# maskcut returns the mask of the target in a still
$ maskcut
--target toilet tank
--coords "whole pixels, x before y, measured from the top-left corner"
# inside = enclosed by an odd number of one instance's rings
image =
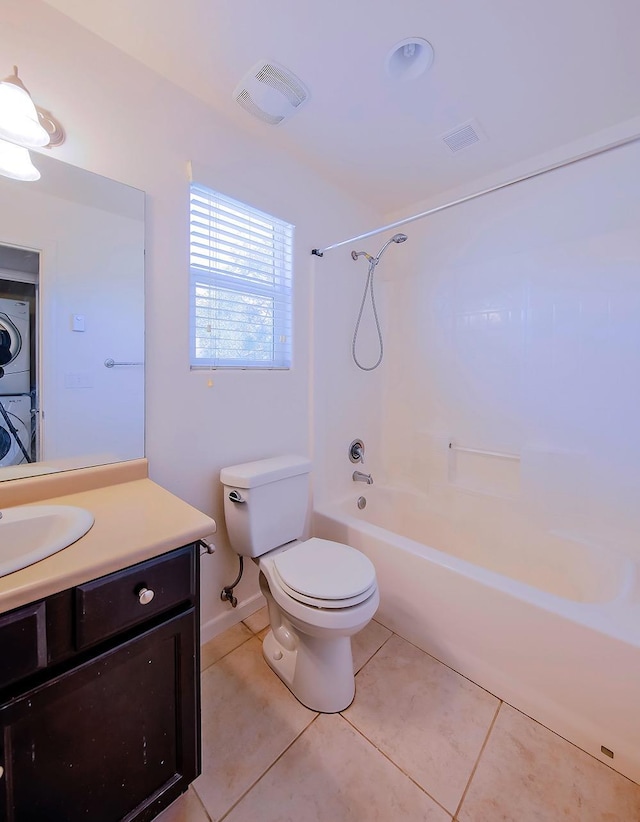
[[[221,470],[220,479],[224,487],[224,509],[226,526],[232,548],[241,556],[258,557],[277,547],[300,537],[303,533],[308,505],[310,461],[300,456],[283,456],[236,465]]]

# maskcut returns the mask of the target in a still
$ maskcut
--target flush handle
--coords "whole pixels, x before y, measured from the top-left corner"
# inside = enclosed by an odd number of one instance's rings
[[[230,501],[238,504],[247,502],[238,491],[234,489],[229,493],[228,497]]]

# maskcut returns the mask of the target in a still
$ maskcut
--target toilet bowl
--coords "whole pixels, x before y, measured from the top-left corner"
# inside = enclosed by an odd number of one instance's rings
[[[263,643],[263,655],[269,665],[302,703],[313,710],[328,713],[344,710],[353,700],[355,692],[351,638],[369,623],[378,608],[379,598],[373,566],[364,555],[345,545],[315,538],[277,554],[261,557],[258,563],[260,570],[260,586],[268,605],[271,628]],[[337,558],[351,566],[350,560],[364,560],[360,565],[358,576],[351,567],[353,585],[347,585]],[[319,568],[326,572],[317,577],[313,573]]]
[[[374,567],[367,557],[355,549],[341,543],[316,538],[300,541],[307,506],[309,462],[298,457],[281,457],[222,469],[221,479],[225,487],[225,518],[231,546],[240,554],[254,558],[260,570],[260,587],[268,604],[270,629],[263,642],[264,659],[301,703],[316,711],[332,713],[344,710],[352,702],[355,692],[351,637],[367,625],[377,610],[379,599]]]

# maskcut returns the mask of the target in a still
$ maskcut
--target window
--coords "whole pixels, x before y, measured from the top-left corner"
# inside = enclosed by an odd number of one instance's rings
[[[284,368],[291,367],[292,240],[293,226],[198,184],[192,184],[190,214],[191,340],[191,367]]]

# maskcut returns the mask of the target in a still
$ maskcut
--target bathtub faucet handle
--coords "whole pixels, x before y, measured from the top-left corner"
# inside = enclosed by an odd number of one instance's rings
[[[349,458],[351,462],[355,463],[359,462],[364,463],[364,452],[365,448],[362,440],[356,439],[350,444],[349,449]]]

